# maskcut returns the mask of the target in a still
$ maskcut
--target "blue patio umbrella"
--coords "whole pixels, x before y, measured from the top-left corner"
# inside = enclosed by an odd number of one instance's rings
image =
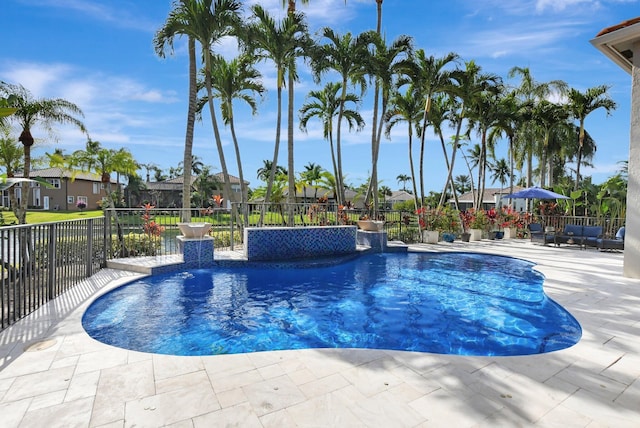
[[[503,198],[514,199],[570,199],[569,197],[561,194],[556,193],[552,191],[544,189],[538,186],[532,186],[534,187],[527,188],[514,193],[503,196]]]

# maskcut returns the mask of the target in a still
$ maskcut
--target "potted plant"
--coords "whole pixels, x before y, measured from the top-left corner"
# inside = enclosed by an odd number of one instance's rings
[[[443,240],[447,242],[452,242],[455,240],[456,234],[460,227],[460,217],[458,211],[453,209],[449,207],[445,207],[442,211],[442,215],[441,219],[440,224],[442,235]]]
[[[418,220],[422,234],[423,243],[437,243],[439,238],[439,233],[441,226],[441,220],[442,214],[441,210],[427,207],[421,207],[415,212],[418,216]]]
[[[486,212],[483,210],[476,210],[472,208],[466,210],[464,214],[464,222],[466,230],[470,233],[470,241],[481,240],[483,231],[487,229],[489,223],[489,219]]]
[[[517,229],[519,225],[520,221],[520,216],[515,210],[510,207],[502,207],[500,211],[498,221],[501,227],[504,231],[504,239],[511,239],[516,238],[517,233]]]

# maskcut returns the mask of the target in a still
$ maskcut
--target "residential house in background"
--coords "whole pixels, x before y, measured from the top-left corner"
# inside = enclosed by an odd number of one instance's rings
[[[144,182],[146,188],[140,190],[139,195],[135,196],[132,195],[128,198],[130,206],[140,206],[146,203],[153,205],[160,208],[179,208],[182,204],[182,195],[183,175],[169,180],[154,182]],[[223,194],[223,173],[218,173],[213,176],[220,184],[216,194],[223,196],[223,206],[230,209],[230,198]],[[232,192],[238,195],[235,200],[240,200],[239,194],[241,190],[240,182],[239,178],[229,174],[230,183]],[[191,182],[194,183],[198,176],[191,176]],[[209,200],[215,195],[207,195]],[[247,188],[250,183],[245,181]],[[245,195],[245,200],[248,196],[249,195]]]
[[[45,186],[38,183],[30,183],[31,189],[28,204],[29,209],[58,210],[78,210],[77,205],[79,201],[84,202],[88,210],[100,209],[102,199],[107,196],[104,183],[102,183],[100,175],[89,173],[71,171],[60,168],[50,168],[38,170],[31,170],[30,178],[39,178],[48,182],[51,186]],[[16,200],[20,201],[22,196],[22,190],[20,186],[15,186],[10,189],[2,192],[1,202],[3,207],[10,207],[10,200],[8,192],[15,192]],[[112,179],[112,191],[116,190],[117,183]],[[16,174],[16,177],[21,177],[21,174]]]
[[[502,197],[511,193],[510,188],[506,188],[486,188],[482,198],[482,204],[481,208],[486,210],[502,206],[508,206],[510,205],[518,212],[526,211],[525,199],[503,199]],[[477,195],[477,190],[474,192],[469,192],[458,196],[459,209],[463,211],[473,207],[474,199]],[[521,186],[514,186],[513,193],[523,189]],[[454,204],[454,199],[450,198],[448,202],[452,207]]]

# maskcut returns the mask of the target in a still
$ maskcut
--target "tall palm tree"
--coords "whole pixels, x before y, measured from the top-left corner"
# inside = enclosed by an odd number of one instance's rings
[[[240,151],[235,129],[233,106],[234,99],[239,99],[249,105],[254,115],[257,111],[256,99],[250,94],[254,93],[261,95],[265,90],[264,86],[257,80],[260,76],[259,72],[254,68],[248,56],[242,56],[228,62],[222,57],[216,57],[211,71],[214,96],[220,99],[222,117],[225,125],[229,125],[233,141],[240,184],[241,201],[244,207],[247,192],[242,165]],[[248,220],[248,214],[245,209],[245,225]]]
[[[455,163],[456,155],[459,144],[461,128],[464,121],[466,121],[470,113],[476,110],[480,97],[484,95],[488,92],[494,91],[499,80],[497,75],[490,73],[483,73],[480,67],[473,61],[469,61],[465,63],[465,69],[452,72],[451,76],[455,83],[452,89],[452,94],[459,100],[457,112],[452,112],[452,121],[455,125],[456,131],[454,138],[453,147],[449,169],[439,204],[440,206],[444,205],[444,201],[449,185],[452,181],[452,176]]]
[[[412,57],[413,67],[411,74],[411,78],[416,86],[419,87],[424,96],[424,108],[422,122],[422,127],[423,131],[421,136],[420,145],[419,173],[420,175],[420,196],[423,201],[425,196],[424,189],[424,165],[425,143],[426,130],[430,121],[430,115],[434,98],[440,94],[450,92],[452,87],[451,76],[451,72],[445,69],[445,67],[457,61],[459,57],[456,53],[451,52],[442,57],[438,58],[431,56],[427,57],[423,49],[418,49]],[[443,143],[442,147],[446,158],[446,151]]]
[[[531,112],[527,112],[527,110],[533,109],[538,102],[549,99],[552,95],[564,95],[568,87],[565,81],[559,80],[554,80],[547,82],[538,82],[532,75],[529,67],[514,67],[508,71],[508,78],[514,78],[520,75],[520,83],[514,90],[514,94],[521,99],[525,111],[522,112],[524,116],[519,124],[517,132],[520,136],[516,142],[517,146],[515,152],[521,154],[514,160],[518,163],[526,162],[526,186],[531,188],[533,173],[533,155],[536,150],[536,146],[535,129],[536,125]]]
[[[225,159],[214,106],[210,72],[213,46],[223,38],[234,34],[240,26],[241,21],[239,14],[241,2],[237,0],[176,0],[165,25],[157,32],[154,42],[157,52],[162,52],[166,45],[172,46],[173,38],[177,35],[186,35],[200,44],[205,72],[205,84],[207,92],[208,106],[210,112],[212,125],[224,180],[224,192],[230,199],[235,196],[231,191],[228,171]],[[195,101],[195,96],[192,92],[196,89],[195,76],[195,69],[191,72],[191,66],[196,63],[190,59],[189,109]],[[186,153],[188,143],[185,142],[184,174],[191,170],[189,166],[191,157]],[[183,191],[183,216],[188,218],[190,201],[185,205],[186,196]],[[185,176],[185,182],[191,183],[190,177]],[[191,111],[188,115],[188,124],[191,119]]]
[[[594,111],[600,108],[604,108],[608,116],[617,106],[616,103],[610,97],[608,93],[609,88],[606,84],[594,87],[588,88],[585,92],[581,92],[573,88],[569,90],[568,95],[570,112],[579,123],[579,149],[576,168],[576,179],[573,191],[577,190],[580,182],[580,167],[584,142],[584,124],[586,117]]]
[[[569,113],[566,108],[557,104],[544,100],[536,104],[533,111],[533,117],[542,137],[541,140],[540,151],[541,155],[540,160],[540,185],[544,187],[548,179],[550,185],[552,185],[552,180],[553,172],[550,145],[550,141],[555,130],[559,127],[566,126]]]
[[[255,5],[251,8],[253,15],[253,23],[248,28],[245,41],[252,53],[260,60],[270,60],[274,63],[276,70],[277,104],[277,113],[276,134],[272,167],[265,194],[265,201],[269,201],[271,189],[275,176],[279,150],[282,115],[282,90],[285,84],[285,74],[287,73],[295,75],[295,59],[308,44],[307,26],[302,15],[296,12],[289,13],[278,24],[261,5]],[[295,172],[290,168],[289,186],[291,190],[295,188]],[[289,147],[290,155],[293,156],[293,148]],[[293,158],[291,157],[288,163],[292,163]],[[292,137],[289,144],[293,144]],[[295,194],[288,197],[295,197]]]
[[[182,0],[173,2],[173,7],[164,25],[156,33],[153,40],[156,54],[164,59],[165,54],[165,48],[169,48],[173,53],[173,40],[177,35],[187,35],[187,49],[189,56],[189,80],[187,118],[187,122],[184,141],[184,150],[182,164],[186,167],[183,173],[182,188],[182,203],[181,220],[185,222],[191,221],[191,210],[186,208],[191,207],[191,168],[193,149],[193,132],[196,113],[197,91],[196,72],[197,68],[196,57],[196,43],[191,28],[190,22],[196,19],[197,11],[196,7],[191,0]]]
[[[314,200],[318,199],[317,198],[317,183],[321,180],[322,176],[323,169],[320,165],[310,162],[304,166],[305,170],[300,174],[303,180],[304,191],[306,200],[306,189],[307,185],[308,185],[314,188]]]
[[[341,91],[336,130],[336,142],[337,174],[335,174],[337,189],[336,197],[338,204],[344,204],[344,188],[341,141],[342,135],[341,129],[349,85],[358,86],[364,92],[366,85],[365,77],[367,61],[369,57],[367,46],[369,38],[364,36],[353,37],[350,32],[342,36],[327,27],[322,30],[322,36],[329,41],[314,51],[312,65],[317,81],[321,75],[331,70],[337,72],[341,79]]]
[[[346,107],[347,103],[358,105],[361,102],[358,96],[350,92],[344,95],[344,104],[342,101],[342,94],[339,98],[337,93],[342,91],[342,83],[327,83],[322,91],[312,90],[308,95],[310,101],[304,104],[300,110],[300,129],[306,132],[309,119],[316,117],[321,120],[323,127],[323,136],[328,141],[330,146],[334,177],[339,177],[339,169],[337,161],[337,155],[334,145],[333,137],[334,133],[334,118],[339,117],[340,107],[343,106],[342,117],[347,123],[351,131],[355,128],[359,132],[364,126],[364,121],[357,110]]]
[[[375,79],[377,89],[374,98],[379,91],[381,108],[380,115],[381,119],[376,127],[372,125],[372,168],[370,184],[367,194],[373,197],[373,211],[377,213],[377,197],[378,193],[377,166],[382,136],[383,124],[392,90],[397,84],[400,77],[407,74],[411,68],[411,64],[408,58],[412,55],[413,45],[411,37],[403,35],[398,36],[389,46],[386,41],[377,34],[373,36],[369,34],[370,42],[373,46],[373,53],[369,59],[368,74]],[[378,116],[377,103],[374,103],[374,125]],[[368,202],[368,196],[365,201]]]
[[[29,178],[31,166],[31,148],[35,141],[30,131],[34,126],[39,125],[47,131],[52,131],[52,124],[71,124],[86,133],[85,125],[79,118],[84,116],[82,110],[75,104],[62,98],[50,99],[37,99],[25,88],[21,85],[16,85],[0,82],[0,95],[7,98],[11,108],[15,109],[13,115],[8,116],[9,120],[16,123],[21,128],[21,133],[18,139],[24,147],[24,166],[23,178]],[[22,186],[22,195],[17,217],[19,224],[25,224],[29,195],[29,186],[26,181]]]
[[[389,138],[392,127],[401,122],[407,122],[408,155],[411,177],[415,177],[415,173],[413,157],[413,137],[414,129],[419,127],[419,122],[422,115],[421,102],[422,104],[422,96],[411,84],[408,89],[402,94],[396,90],[391,97],[390,106],[384,118],[387,124],[386,129],[386,134]],[[415,210],[418,211],[418,198],[416,182],[413,178],[408,178],[412,182]],[[420,128],[417,132],[420,133]]]

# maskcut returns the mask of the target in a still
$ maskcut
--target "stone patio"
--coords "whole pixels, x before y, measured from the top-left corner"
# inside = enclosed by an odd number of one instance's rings
[[[514,357],[467,357],[398,351],[317,349],[200,357],[182,357],[148,354],[115,348],[95,341],[85,333],[80,323],[83,312],[97,295],[139,277],[140,273],[111,268],[104,270],[0,334],[0,426],[5,427],[223,427],[462,427],[483,426],[640,427],[640,281],[622,277],[622,253],[538,246],[522,239],[411,246],[410,251],[472,251],[514,256],[533,261],[545,276],[545,292],[576,316],[583,329],[582,341],[569,349],[541,355]]]

